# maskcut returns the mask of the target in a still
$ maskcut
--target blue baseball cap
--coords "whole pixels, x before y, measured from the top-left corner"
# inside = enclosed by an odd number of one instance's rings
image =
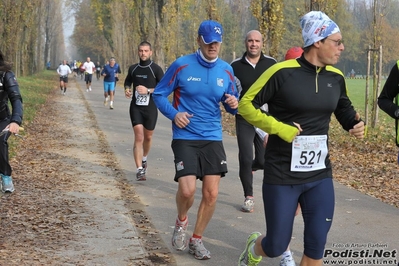
[[[200,25],[198,31],[198,35],[200,35],[205,44],[209,44],[215,42],[223,43],[222,42],[223,29],[221,25],[221,24],[215,21],[211,20],[204,20]]]

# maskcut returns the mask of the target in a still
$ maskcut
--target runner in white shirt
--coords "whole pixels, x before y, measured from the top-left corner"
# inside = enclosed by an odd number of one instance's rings
[[[87,61],[83,64],[83,68],[85,69],[85,75],[86,89],[87,87],[86,92],[91,91],[91,85],[93,72],[95,71],[95,64],[92,62],[91,61],[90,57],[87,57]]]
[[[70,68],[67,64],[67,61],[63,59],[63,63],[59,65],[59,66],[57,69],[57,73],[59,74],[60,78],[60,86],[61,94],[65,95],[67,87],[68,81],[68,74],[70,74],[72,72]]]

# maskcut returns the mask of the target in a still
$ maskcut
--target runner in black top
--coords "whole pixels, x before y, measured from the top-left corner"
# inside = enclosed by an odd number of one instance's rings
[[[397,146],[399,147],[399,105],[398,101],[399,89],[399,62],[398,60],[392,68],[388,77],[380,94],[378,98],[378,103],[379,107],[391,117],[395,119],[396,137],[395,141]],[[398,155],[398,164],[399,162],[399,153]]]
[[[235,115],[236,127],[236,132],[239,154],[239,175],[243,188],[245,201],[241,208],[242,212],[253,212],[254,206],[253,181],[253,171],[259,169],[263,169],[264,157],[264,153],[263,140],[257,135],[253,126],[249,123],[238,113]],[[263,39],[261,33],[255,29],[246,33],[245,42],[246,51],[242,56],[231,63],[235,75],[241,84],[240,99],[242,98],[251,86],[259,77],[263,72],[276,63],[275,59],[269,56],[264,55],[261,50],[263,47]],[[256,157],[253,159],[253,154]]]
[[[23,109],[22,98],[17,80],[11,69],[12,64],[5,61],[3,54],[0,50],[0,133],[0,166],[1,188],[2,192],[8,192],[10,193],[14,191],[14,187],[11,175],[12,173],[12,169],[9,161],[8,138],[13,134],[18,134],[19,132],[23,117]]]
[[[296,209],[299,201],[301,207],[304,224],[304,251],[300,265],[318,266],[322,265],[323,254],[328,233],[332,223],[334,210],[334,188],[332,180],[332,172],[328,148],[328,133],[332,112],[344,129],[360,140],[364,137],[364,123],[354,109],[347,95],[345,79],[341,71],[333,67],[337,62],[344,48],[340,31],[336,23],[320,11],[312,11],[301,18],[302,33],[305,45],[303,55],[298,59],[291,59],[274,65],[264,72],[241,99],[238,112],[249,122],[270,134],[265,153],[264,176],[262,189],[266,224],[266,237],[257,232],[252,233],[247,240],[246,248],[239,258],[239,265],[258,265],[263,257],[279,257],[286,249],[290,241]],[[269,104],[267,112],[260,109],[265,103]]]
[[[96,72],[96,76],[97,80],[100,80],[101,73],[102,67],[101,69],[101,65],[99,61],[97,61],[96,65],[95,63]]]
[[[163,70],[151,60],[152,51],[151,44],[146,41],[142,41],[138,47],[138,53],[140,58],[140,62],[129,67],[127,75],[124,83],[125,91],[125,96],[132,99],[130,106],[130,117],[135,137],[134,141],[133,152],[134,157],[137,168],[137,181],[146,180],[147,158],[150,150],[153,132],[157,121],[158,111],[154,102],[151,96],[157,83],[160,81],[164,74]]]

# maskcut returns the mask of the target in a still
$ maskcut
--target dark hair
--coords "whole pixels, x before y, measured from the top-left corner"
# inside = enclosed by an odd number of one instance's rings
[[[0,71],[11,71],[12,65],[11,63],[7,62],[4,60],[4,56],[2,52],[0,50]]]
[[[149,46],[151,51],[152,49],[152,48],[151,44],[147,41],[142,41],[138,46],[139,49],[141,46]]]

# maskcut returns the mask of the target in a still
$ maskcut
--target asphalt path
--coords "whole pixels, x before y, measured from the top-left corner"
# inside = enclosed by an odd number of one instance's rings
[[[175,195],[178,184],[173,181],[174,174],[173,155],[170,145],[171,141],[171,122],[160,113],[154,135],[152,147],[148,159],[147,181],[137,181],[135,176],[136,168],[133,158],[132,149],[134,136],[129,116],[130,99],[124,97],[122,82],[118,82],[113,111],[103,105],[103,81],[94,80],[92,84],[92,92],[86,92],[84,82],[77,78],[78,88],[83,90],[86,99],[96,118],[99,127],[105,135],[122,169],[130,181],[136,188],[136,192],[141,200],[146,205],[145,211],[169,248],[178,265],[237,265],[237,260],[245,245],[248,235],[255,230],[264,234],[266,229],[261,196],[262,174],[259,170],[254,176],[255,211],[251,213],[244,213],[239,210],[244,198],[242,188],[238,175],[238,150],[235,136],[224,135],[224,146],[226,151],[229,173],[221,180],[219,196],[215,213],[204,234],[203,239],[205,246],[211,251],[212,259],[205,261],[198,261],[186,251],[181,252],[175,251],[171,245],[171,238],[176,217]],[[325,265],[379,265],[384,259],[386,265],[398,265],[399,235],[399,209],[335,182],[336,202],[335,214],[325,251],[331,253],[324,259],[336,259],[336,262],[326,261]],[[294,254],[295,260],[298,266],[303,249],[303,222],[300,214],[295,219],[292,239],[290,247]],[[189,234],[191,234],[195,223],[196,213],[201,197],[201,184],[198,180],[194,205],[189,212]],[[279,258],[263,260],[259,265],[279,265]]]

